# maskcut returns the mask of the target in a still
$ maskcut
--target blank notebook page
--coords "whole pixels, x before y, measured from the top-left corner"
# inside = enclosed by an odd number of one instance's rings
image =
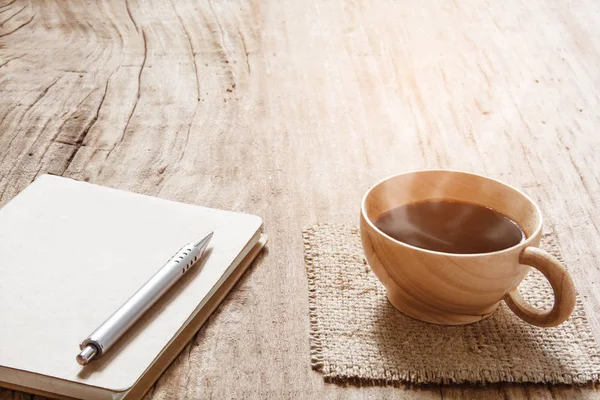
[[[43,175],[0,210],[0,366],[3,366],[117,391],[126,390],[132,386],[185,323],[209,297],[231,264],[240,257],[262,226],[262,219],[253,215],[217,210],[155,198],[48,175]],[[107,354],[82,368],[74,358],[79,351],[79,343],[133,294],[185,243],[201,238],[211,230],[214,235],[204,256]]]

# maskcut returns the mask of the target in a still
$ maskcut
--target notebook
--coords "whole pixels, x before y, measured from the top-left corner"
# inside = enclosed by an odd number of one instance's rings
[[[140,398],[193,336],[242,274],[267,241],[262,232],[262,219],[258,216],[185,204],[50,175],[42,175],[0,210],[0,369],[0,386],[56,397],[94,399]],[[132,295],[184,244],[202,237],[210,231],[215,232],[203,258],[191,269],[102,357],[84,367],[75,362],[80,342]]]

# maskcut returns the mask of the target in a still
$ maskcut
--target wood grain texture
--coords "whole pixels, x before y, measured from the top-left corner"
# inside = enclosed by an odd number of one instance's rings
[[[544,250],[531,247],[524,249],[519,261],[522,265],[529,265],[543,273],[553,288],[554,298],[554,304],[552,308],[547,310],[539,310],[527,303],[522,297],[518,289],[514,289],[506,295],[505,300],[510,309],[521,318],[534,325],[544,327],[555,327],[567,320],[573,311],[576,303],[576,291],[574,285],[567,269],[561,264],[559,260]]]
[[[175,1],[142,0],[108,1],[0,0],[0,205],[4,205],[38,175],[47,172],[165,198],[262,215],[270,240],[269,251],[250,271],[149,393],[145,399],[244,398],[599,398],[598,389],[499,385],[494,387],[358,388],[324,383],[320,375],[310,369],[308,305],[301,227],[317,222],[357,224],[361,196],[372,183],[385,176],[416,168],[453,168],[484,174],[521,188],[540,204],[548,226],[555,230],[567,265],[586,304],[592,326],[600,340],[600,254],[599,181],[600,68],[600,5],[593,0],[547,2],[536,0],[419,2],[415,0],[339,1],[231,0]],[[0,399],[30,399],[30,395],[0,390]]]
[[[530,324],[545,327],[554,327],[566,321],[573,311],[576,300],[576,293],[568,272],[554,256],[539,248],[544,221],[537,206],[523,193],[502,183],[477,174],[444,170],[423,170],[394,175],[379,182],[367,191],[361,203],[360,233],[364,254],[374,273],[385,286],[388,300],[398,310],[418,320],[445,325],[460,325],[473,323],[493,315],[503,298],[513,312]],[[433,199],[472,203],[498,211],[522,228],[527,237],[516,245],[501,251],[478,254],[451,254],[415,247],[397,240],[378,222],[382,216],[399,207],[429,201]],[[529,271],[523,265],[531,266],[542,272],[554,290],[554,306],[549,310],[537,310],[521,297],[518,286]],[[422,227],[416,221],[412,230],[418,230]],[[400,223],[411,223],[411,215]],[[396,222],[388,220],[386,226],[391,227]],[[426,235],[431,229],[424,228]],[[418,222],[419,216],[412,216]]]

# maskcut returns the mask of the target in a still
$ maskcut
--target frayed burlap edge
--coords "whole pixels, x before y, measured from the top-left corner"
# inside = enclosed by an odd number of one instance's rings
[[[320,330],[318,324],[318,318],[316,310],[316,281],[313,260],[316,255],[313,253],[310,241],[310,233],[315,227],[305,227],[302,232],[304,245],[304,256],[306,267],[308,286],[309,308],[310,332],[309,331],[310,339],[311,362],[312,368],[321,371],[323,368],[323,360],[322,356],[323,352],[323,347]]]
[[[333,226],[325,223],[320,223],[312,226],[307,226],[302,230],[309,299],[310,342],[311,365],[314,370],[322,372],[325,380],[329,382],[348,383],[359,385],[390,385],[397,386],[403,384],[462,384],[466,383],[482,385],[496,383],[532,383],[582,385],[600,383],[600,369],[595,373],[564,374],[530,373],[525,373],[515,376],[512,370],[504,370],[500,369],[475,371],[468,369],[450,371],[433,369],[403,370],[396,373],[385,371],[386,378],[367,378],[347,370],[342,374],[337,371],[332,371],[325,366],[322,333],[317,312],[316,275],[314,260],[317,256],[311,244],[311,237],[316,230]],[[600,354],[600,349],[593,336],[580,297],[578,295],[576,309],[571,318],[580,318],[584,327],[584,333],[586,337],[583,341],[588,345],[597,349],[597,354]],[[341,225],[336,228],[358,234],[358,228],[346,225]],[[554,237],[550,237],[550,243],[546,242],[546,247],[552,247],[558,251],[558,246],[554,241]],[[560,252],[555,252],[561,262],[563,262]]]

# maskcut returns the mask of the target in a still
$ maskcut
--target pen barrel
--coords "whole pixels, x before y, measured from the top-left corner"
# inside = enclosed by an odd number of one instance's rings
[[[190,244],[183,247],[136,292],[79,345],[81,349],[91,344],[96,347],[100,356],[114,345],[144,314],[152,306],[176,283],[199,258],[199,250]]]

